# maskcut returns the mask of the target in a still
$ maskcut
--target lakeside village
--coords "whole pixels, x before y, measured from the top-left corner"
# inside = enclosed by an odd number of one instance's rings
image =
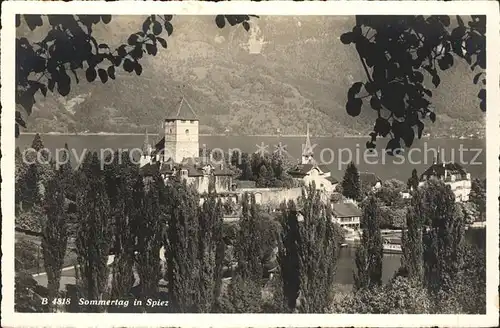
[[[332,176],[327,166],[319,164],[315,161],[308,125],[300,161],[286,172],[294,183],[287,187],[257,187],[256,181],[234,178],[234,171],[227,167],[231,165],[230,158],[227,164],[213,163],[206,157],[199,157],[200,152],[198,128],[199,120],[186,98],[182,98],[175,114],[165,118],[164,137],[152,146],[149,141],[149,137],[146,133],[140,165],[140,173],[146,180],[159,171],[165,182],[178,175],[190,185],[194,186],[200,195],[208,193],[210,178],[215,180],[215,191],[222,202],[231,205],[225,206],[232,209],[223,217],[226,222],[237,221],[239,217],[238,206],[245,194],[253,195],[257,203],[271,212],[278,211],[281,203],[296,200],[301,196],[303,187],[313,184],[321,196],[323,202],[330,205],[332,210],[332,221],[340,225],[345,233],[343,247],[359,242],[361,235],[360,222],[362,211],[357,201],[344,196],[341,189],[342,182]],[[468,202],[472,184],[471,175],[460,164],[439,162],[437,158],[430,167],[420,175],[418,185],[423,186],[427,180],[436,178],[445,182],[455,194],[456,202]],[[383,249],[385,253],[401,254],[401,229],[404,225],[405,216],[404,211],[392,211],[388,209],[386,227],[391,229],[383,229],[384,239]],[[390,180],[385,183],[373,172],[358,172],[360,186],[364,193],[381,191],[390,188],[389,192],[399,194],[403,202],[411,197],[409,191],[403,183],[398,185],[397,180]],[[471,225],[478,227],[485,227],[485,221],[478,217],[479,213],[471,213],[475,217],[469,219]]]
[[[407,208],[411,199],[411,188],[423,186],[429,180],[438,179],[448,185],[455,196],[455,202],[461,205],[468,226],[485,226],[485,186],[476,181],[460,164],[435,162],[419,176],[414,169],[408,183],[392,179],[384,182],[372,172],[359,172],[353,163],[348,166],[342,181],[335,179],[327,167],[316,162],[312,150],[308,127],[300,162],[282,166],[283,159],[266,159],[257,154],[242,154],[242,162],[236,163],[231,160],[215,162],[200,156],[199,133],[199,119],[187,100],[183,98],[175,109],[164,121],[164,138],[151,144],[146,133],[138,170],[140,179],[147,185],[160,176],[167,185],[170,180],[183,181],[198,192],[202,211],[210,212],[211,208],[203,206],[211,189],[222,203],[224,225],[238,225],[244,215],[244,202],[249,200],[277,224],[284,208],[282,203],[292,201],[296,202],[308,192],[316,192],[335,225],[335,233],[329,235],[342,247],[356,246],[362,242],[363,197],[350,197],[350,185],[357,185],[363,195],[376,194],[380,202],[380,226],[382,235],[383,253],[403,253],[401,238],[406,225]],[[32,228],[38,224],[37,213],[38,191],[32,188],[32,171],[24,168],[24,173],[19,173],[19,150],[16,150],[16,272],[28,273],[35,282],[25,282],[26,288],[16,275],[16,308],[20,311],[39,311],[40,303],[28,301],[36,291],[29,295],[23,292],[37,284],[68,293],[81,279],[86,287],[89,300],[102,289],[101,285],[91,288],[102,272],[92,266],[103,264],[91,257],[109,255],[106,267],[113,264],[115,257],[111,246],[108,251],[95,248],[92,254],[85,248],[102,241],[87,239],[98,237],[79,235],[88,228],[81,220],[90,220],[92,215],[99,216],[98,212],[89,214],[81,210],[86,201],[102,206],[106,221],[116,209],[110,204],[97,204],[106,191],[88,190],[81,203],[75,223],[80,232],[65,227],[63,231]],[[133,279],[112,275],[122,283],[151,288],[160,280],[160,288],[176,283],[175,273],[168,271],[167,262],[189,272],[189,266],[183,267],[178,261],[189,261],[188,248],[177,244],[174,252],[180,249],[181,255],[176,255],[168,261],[169,255],[164,246],[171,242],[180,243],[190,235],[175,238],[168,231],[166,244],[158,244],[159,256],[133,267]],[[224,236],[225,249],[221,278],[230,280],[240,262],[237,258],[243,256],[253,257],[239,247],[238,240],[248,240],[237,229]],[[249,263],[259,262],[268,279],[283,269],[275,236],[269,233],[274,241],[258,240],[262,249],[272,244],[264,259],[248,259]],[[47,249],[43,251],[44,233],[56,234],[60,238],[67,237],[62,253],[51,251],[49,247],[58,247],[59,240],[45,240]],[[147,226],[130,231],[149,238],[162,229],[157,222],[154,228]],[[56,196],[50,196],[50,184],[42,207],[49,215],[51,205],[57,207]],[[116,237],[123,247],[133,238],[121,232]],[[239,310],[228,304],[229,309],[220,312],[253,312],[245,306]],[[49,273],[47,258],[58,263],[54,268],[60,274]],[[176,288],[175,302],[179,308],[184,307],[181,293]],[[126,288],[118,284],[119,290],[111,289],[111,296],[126,292]],[[298,205],[296,219],[303,222],[302,209]],[[139,217],[155,216],[157,212],[139,213]],[[85,184],[73,181],[72,185],[85,189]],[[155,269],[159,261],[162,275]],[[200,295],[207,302],[211,301],[210,297]],[[91,244],[84,246],[78,238]],[[316,279],[332,280],[319,275]],[[188,311],[196,312],[205,310],[197,308]],[[274,229],[272,224],[262,231]],[[144,200],[146,210],[151,204]],[[58,254],[62,254],[65,259],[57,259]],[[181,211],[175,215],[189,215],[185,213]],[[124,265],[118,256],[118,265]],[[337,230],[343,235],[338,239]],[[245,270],[257,270],[249,266]],[[334,276],[334,270],[327,274]],[[67,204],[64,211],[72,206]],[[204,213],[209,217],[214,213]],[[255,289],[247,286],[247,291]],[[36,249],[30,248],[34,244]]]

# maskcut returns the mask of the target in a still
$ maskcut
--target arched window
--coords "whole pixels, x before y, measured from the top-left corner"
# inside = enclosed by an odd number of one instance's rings
[[[189,129],[186,129],[185,132],[186,135],[190,134],[189,133]]]

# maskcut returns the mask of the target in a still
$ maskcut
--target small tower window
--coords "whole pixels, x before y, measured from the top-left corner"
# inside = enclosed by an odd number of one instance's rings
[[[169,129],[169,130],[170,135],[173,131],[172,129]]]
[[[189,129],[186,129],[185,132],[186,135],[190,134],[189,133]]]

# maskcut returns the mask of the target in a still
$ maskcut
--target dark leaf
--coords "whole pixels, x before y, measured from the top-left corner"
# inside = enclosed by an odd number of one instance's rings
[[[135,62],[134,68],[137,75],[141,75],[142,71],[142,66],[137,62]]]
[[[225,19],[223,15],[217,15],[215,19],[216,24],[219,28],[223,28],[225,25]]]
[[[158,37],[156,38],[158,42],[162,45],[163,48],[167,48],[167,44],[166,40],[160,37]]]
[[[473,81],[474,84],[477,84],[481,75],[483,74],[483,72],[479,72],[481,73],[478,73],[474,76]]]
[[[424,123],[419,120],[417,123],[417,128],[418,136],[419,140],[422,136],[422,133],[424,129]]]
[[[113,66],[109,66],[107,70],[107,73],[110,78],[114,80],[115,78],[115,67]]]
[[[24,15],[25,20],[29,28],[29,29],[33,31],[36,27],[44,25],[42,19],[40,15]]]
[[[130,73],[131,72],[134,70],[134,63],[128,58],[124,60],[123,64],[123,68],[125,71]]]
[[[109,49],[109,46],[106,44],[99,44],[98,48],[101,49]]]
[[[428,89],[424,88],[423,87],[423,91],[427,96],[432,97],[432,91]]]
[[[96,79],[97,75],[97,74],[94,67],[89,67],[86,71],[86,78],[88,82],[92,82]]]
[[[167,31],[168,36],[170,36],[173,32],[173,27],[171,23],[169,22],[165,22],[164,26],[166,31]]]
[[[105,70],[101,68],[98,69],[98,74],[102,83],[106,83],[108,79],[108,76]]]
[[[118,55],[124,57],[122,56],[126,56],[127,52],[126,50],[126,46],[125,45],[121,45],[117,50]]]
[[[481,89],[478,94],[477,97],[483,100],[486,99],[486,91],[485,89]]]
[[[430,120],[434,123],[436,119],[436,114],[434,112],[430,112],[429,115]]]
[[[424,79],[424,77],[422,73],[418,71],[414,71],[413,74],[413,81],[416,83],[422,83]]]
[[[166,21],[171,21],[173,17],[173,15],[164,15],[165,22]]]
[[[486,112],[486,99],[483,99],[480,103],[480,109],[484,112]]]
[[[379,98],[376,96],[372,96],[370,100],[370,104],[373,109],[376,110],[380,110],[382,107],[382,105]]]
[[[340,40],[343,44],[347,44],[346,45],[351,43],[354,42],[354,38],[355,36],[353,32],[346,32],[340,36]]]
[[[441,70],[446,70],[452,67],[454,62],[453,57],[450,53],[446,53],[443,57],[438,60],[438,64]]]
[[[442,24],[446,27],[448,27],[450,24],[450,17],[446,15],[441,15],[438,17]]]
[[[55,85],[55,80],[53,79],[49,79],[48,82],[47,86],[50,91],[53,92]]]
[[[458,26],[464,27],[465,25],[462,19],[459,15],[456,15],[457,23],[460,25]]]
[[[376,122],[374,128],[374,132],[375,132],[379,135],[383,136],[384,137],[388,135],[391,129],[391,126],[387,119],[385,119],[381,117],[380,117],[376,119]]]
[[[350,88],[348,92],[348,99],[351,99],[355,97],[360,91],[363,85],[363,83],[361,82],[355,82]]]
[[[157,53],[157,48],[155,44],[146,44],[146,49],[148,53],[149,54],[155,56]]]
[[[346,107],[347,113],[351,116],[355,117],[359,115],[361,113],[362,101],[362,100],[358,98],[354,98],[347,101]]]
[[[161,34],[162,30],[162,27],[160,23],[156,21],[153,23],[153,27],[152,31],[154,35],[158,35]],[[166,26],[166,23],[165,24]]]
[[[47,87],[43,84],[40,85],[40,90],[44,97],[45,96],[46,98],[47,92]]]
[[[398,154],[401,150],[401,145],[399,139],[395,138],[389,141],[386,147],[386,152],[390,155],[394,155]]]
[[[250,30],[250,24],[246,21],[245,20],[242,24],[245,30],[248,31]]]
[[[402,138],[406,146],[407,147],[411,147],[413,143],[415,136],[415,134],[413,128],[409,126],[402,131]]]
[[[20,18],[20,16],[21,15],[17,14],[15,16],[15,21],[16,27],[19,27],[21,23]]]
[[[376,144],[372,141],[367,141],[366,144],[366,148],[369,149],[374,149],[376,148]]]
[[[24,128],[26,128],[26,124],[23,118],[22,117],[21,113],[18,111],[16,111],[15,118],[16,123],[23,127]]]
[[[69,94],[70,90],[70,85],[71,81],[69,76],[67,75],[65,71],[61,71],[57,85],[57,90],[61,96],[66,96]]]
[[[128,39],[128,44],[131,45],[136,45],[138,41],[138,35],[134,34],[132,34]]]
[[[438,87],[441,81],[439,76],[436,73],[434,76],[433,74],[432,81],[433,85],[436,87]]]
[[[104,24],[108,24],[111,20],[111,15],[101,15],[101,19]]]
[[[142,31],[145,33],[147,33],[149,30],[149,28],[151,24],[151,17],[149,16],[143,23],[142,27]]]
[[[20,132],[19,125],[17,124],[15,124],[15,138],[18,138],[20,134]]]

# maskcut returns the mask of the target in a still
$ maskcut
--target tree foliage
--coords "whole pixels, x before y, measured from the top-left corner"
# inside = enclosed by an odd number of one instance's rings
[[[293,310],[303,313],[324,313],[331,304],[332,300],[332,288],[336,270],[337,244],[335,227],[331,221],[330,208],[323,203],[320,194],[312,183],[308,188],[304,188],[298,204],[300,208],[300,218],[294,203],[290,202],[287,207],[282,206],[282,219],[283,233],[279,251],[279,262],[284,289],[284,293],[289,305]]]
[[[463,216],[457,215],[455,197],[449,186],[440,181],[433,180],[429,180],[422,189],[422,193],[420,199],[419,209],[421,217],[425,219],[424,223],[426,230],[423,235],[424,279],[425,284],[433,295],[437,295],[440,291],[446,293],[451,291],[463,264],[462,249],[464,242],[465,225]]]
[[[370,288],[381,285],[382,281],[382,259],[383,255],[382,242],[382,238],[380,228],[380,210],[379,205],[375,197],[371,196],[363,207],[363,215],[361,219],[361,224],[362,232],[361,243],[356,251],[356,255],[355,259],[356,265],[356,271],[354,275],[355,286],[357,289]]]
[[[476,207],[479,213],[479,217],[481,221],[486,221],[486,179],[474,179],[471,184],[471,190],[469,195],[469,199]]]
[[[481,110],[486,111],[485,71],[486,67],[486,16],[471,16],[471,20],[466,25],[461,16],[456,16],[456,24],[452,24],[452,19],[447,15],[433,16],[379,16],[363,15],[356,17],[356,24],[351,31],[341,34],[341,43],[354,45],[366,75],[366,81],[355,82],[348,90],[346,108],[348,114],[354,117],[359,115],[365,102],[377,113],[371,138],[366,144],[368,148],[375,148],[375,143],[378,137],[389,137],[386,150],[392,154],[399,149],[411,146],[416,138],[421,138],[427,118],[433,123],[436,119],[436,113],[432,107],[431,100],[434,92],[425,86],[429,78],[436,89],[441,83],[440,72],[450,69],[457,59],[464,59],[472,69],[480,68],[473,81],[475,85],[479,82],[482,86],[478,94]]]
[[[84,162],[82,166],[82,177],[85,181],[85,185],[80,192],[77,204],[79,224],[76,241],[76,247],[78,266],[78,271],[80,290],[86,298],[97,300],[102,297],[107,288],[108,272],[107,262],[111,246],[111,236],[109,214],[109,201],[106,192],[104,178],[100,167],[100,163],[97,153],[92,153]],[[100,309],[92,307],[87,310],[96,311]]]
[[[359,171],[352,161],[347,167],[343,178],[342,185],[342,195],[353,200],[360,201],[362,197],[360,177]]]
[[[49,184],[45,201],[45,206],[46,220],[43,228],[42,241],[42,247],[45,271],[47,274],[49,296],[52,298],[56,297],[59,292],[61,273],[67,248],[68,238],[68,225],[66,211],[64,207],[66,199],[60,175],[58,174]]]
[[[413,168],[411,177],[408,179],[407,184],[407,188],[409,191],[416,190],[418,187],[419,183],[419,179],[416,168],[415,170]]]
[[[406,276],[418,282],[422,282],[423,274],[423,250],[422,237],[423,219],[420,215],[416,200],[413,205],[409,207],[406,217],[406,223],[407,229],[402,231],[402,246],[403,254],[401,260],[401,266]],[[413,200],[418,196],[415,194]]]

